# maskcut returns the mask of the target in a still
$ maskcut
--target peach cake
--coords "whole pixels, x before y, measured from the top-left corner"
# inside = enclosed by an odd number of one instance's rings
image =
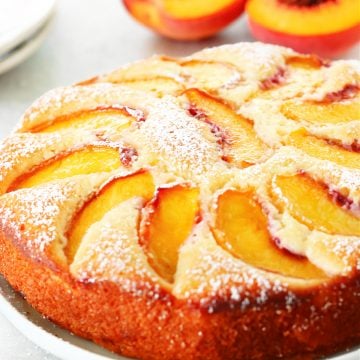
[[[52,90],[39,99],[25,112],[16,131],[0,144],[0,272],[39,312],[64,328],[122,355],[144,359],[313,359],[360,345],[360,67],[357,61],[327,61],[280,47],[258,43],[240,43],[205,50],[181,59],[158,56],[126,66],[107,75],[99,76],[76,85]]]

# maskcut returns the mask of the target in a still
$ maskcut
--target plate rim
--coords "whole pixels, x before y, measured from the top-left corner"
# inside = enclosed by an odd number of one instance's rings
[[[34,53],[38,49],[45,39],[47,35],[50,30],[53,18],[51,16],[46,23],[31,37],[27,39],[12,50],[11,50],[2,60],[0,56],[0,75],[5,73],[15,67],[19,65]]]
[[[33,36],[47,21],[54,14],[57,4],[57,0],[46,0],[42,2],[47,6],[45,11],[37,13],[32,20],[25,24],[21,27],[16,27],[15,30],[11,31],[6,35],[3,38],[0,43],[0,54],[2,55],[11,50],[19,45],[28,38]]]

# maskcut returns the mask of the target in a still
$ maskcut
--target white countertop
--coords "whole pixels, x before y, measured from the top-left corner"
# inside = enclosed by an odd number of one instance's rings
[[[0,76],[0,138],[9,134],[26,108],[39,96],[49,89],[59,86],[70,84],[97,74],[109,71],[129,62],[150,56],[156,53],[162,53],[173,56],[183,56],[205,47],[228,43],[252,40],[245,25],[245,18],[237,22],[220,35],[209,40],[192,43],[173,42],[157,36],[136,23],[131,17],[127,15],[119,0],[60,0],[58,6],[57,11],[48,37],[40,49],[30,58],[21,65],[9,72]],[[47,354],[29,341],[22,335],[0,314],[0,356],[2,360],[57,360],[54,356]],[[350,58],[360,57],[359,46],[350,51],[345,57]]]

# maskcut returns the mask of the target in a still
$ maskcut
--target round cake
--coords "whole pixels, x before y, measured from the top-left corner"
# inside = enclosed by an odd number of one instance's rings
[[[0,272],[41,314],[74,333],[122,355],[142,359],[292,359],[319,358],[360,344],[360,67],[357,61],[327,61],[280,47],[258,43],[239,43],[205,50],[181,59],[157,56],[71,86],[52,90],[36,101],[24,114],[15,132],[0,143]]]

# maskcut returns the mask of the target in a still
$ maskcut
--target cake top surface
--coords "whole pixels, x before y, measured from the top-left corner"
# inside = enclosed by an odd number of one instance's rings
[[[252,302],[261,304],[274,294],[287,293],[289,305],[297,292],[360,272],[360,94],[360,64],[355,61],[326,61],[281,47],[256,43],[241,43],[205,50],[182,59],[155,56],[72,86],[52,90],[36,101],[25,113],[16,131],[0,144],[0,227],[32,258],[63,270],[81,282],[112,281],[127,290],[151,293],[155,299],[164,292],[178,298],[203,302],[210,310],[213,299],[240,303],[245,307]]]

